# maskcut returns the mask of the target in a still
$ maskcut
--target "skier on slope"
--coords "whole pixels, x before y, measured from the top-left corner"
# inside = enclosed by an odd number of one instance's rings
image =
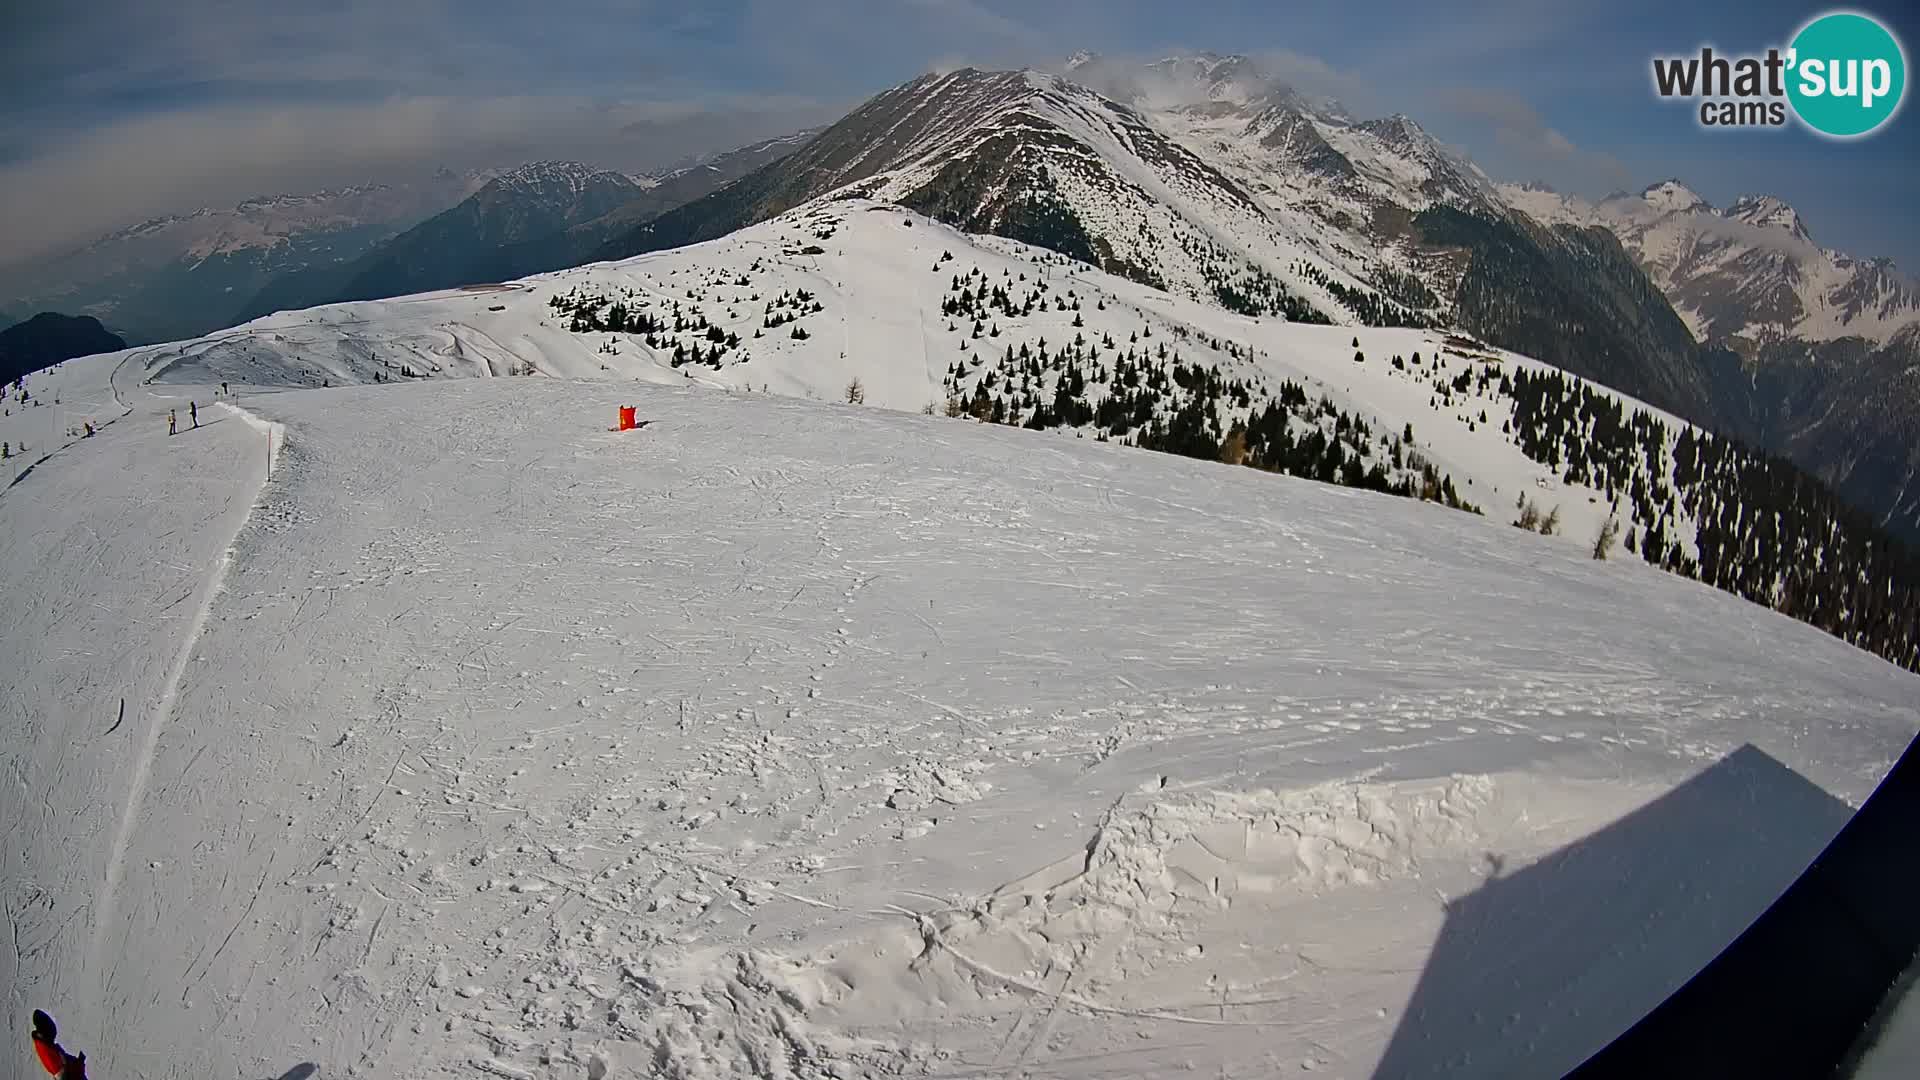
[[[177,419],[176,410],[170,408],[168,413],[169,435],[171,436],[177,433]]]
[[[85,1053],[75,1055],[68,1052],[57,1042],[57,1028],[53,1019],[46,1012],[36,1009],[33,1013],[33,1028],[32,1041],[40,1062],[48,1074],[61,1080],[86,1080]]]
[[[197,401],[190,401],[190,415],[192,426],[197,429],[198,424],[197,417]]]

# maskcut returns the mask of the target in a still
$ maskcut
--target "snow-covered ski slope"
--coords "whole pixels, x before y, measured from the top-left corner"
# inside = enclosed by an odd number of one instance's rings
[[[60,383],[60,399],[131,411],[49,456],[0,495],[0,874],[13,948],[0,950],[15,1015],[46,1006],[101,1077],[1556,1076],[1657,1001],[1729,939],[1802,868],[1920,726],[1913,676],[1793,620],[1631,561],[1595,563],[1581,549],[1432,505],[1062,436],[776,395],[544,377],[240,393],[242,411],[208,406],[204,387],[146,380],[182,349],[140,350],[68,363],[30,385]],[[768,379],[833,384],[899,336],[754,359]],[[592,362],[563,330],[472,315],[507,357],[563,368]],[[226,372],[253,328],[166,372]],[[168,437],[165,411],[202,402],[202,427]],[[261,424],[281,424],[281,451],[270,481]],[[609,432],[616,405],[635,404],[647,426]]]
[[[710,243],[488,287],[282,313],[221,333],[140,353],[141,377],[165,382],[335,386],[384,378],[541,374],[729,387],[823,400],[841,400],[851,379],[861,380],[868,405],[912,411],[945,407],[950,367],[958,363],[963,395],[986,377],[977,360],[998,361],[1007,350],[1043,344],[1056,350],[1078,338],[1109,364],[1121,351],[1157,352],[1220,370],[1267,394],[1291,380],[1368,420],[1381,438],[1414,428],[1414,446],[1454,480],[1462,496],[1496,518],[1511,519],[1518,496],[1563,512],[1562,542],[1586,546],[1611,509],[1607,496],[1528,459],[1501,427],[1511,403],[1470,390],[1440,401],[1433,383],[1490,366],[1497,372],[1550,370],[1544,364],[1497,349],[1449,346],[1447,332],[1308,325],[1242,315],[1156,290],[1002,238],[964,235],[921,216],[864,199],[835,197]],[[571,298],[596,299],[600,316],[615,302],[685,328],[656,335],[572,331],[570,315],[553,304]],[[962,278],[968,292],[1003,287],[1017,302],[1043,286],[1042,302],[1027,315],[982,319],[983,336],[973,337],[971,319],[942,313]],[[739,337],[714,363],[673,364],[674,346],[715,349],[705,327]],[[1682,510],[1671,520],[1679,543],[1691,545],[1691,523]],[[1390,358],[1417,356],[1425,365],[1394,367]],[[1651,408],[1676,436],[1684,424]]]

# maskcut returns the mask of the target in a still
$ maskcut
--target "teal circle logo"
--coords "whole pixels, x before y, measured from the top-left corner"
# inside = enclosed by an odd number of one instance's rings
[[[1813,130],[1834,138],[1850,138],[1868,134],[1885,124],[1899,109],[1905,89],[1905,55],[1898,41],[1878,20],[1854,12],[1835,12],[1816,18],[1800,30],[1790,44],[1787,94],[1796,115]]]

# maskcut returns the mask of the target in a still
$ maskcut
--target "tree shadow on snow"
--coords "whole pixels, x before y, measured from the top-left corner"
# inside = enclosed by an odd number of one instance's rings
[[[1494,874],[1480,889],[1448,903],[1446,919],[1416,988],[1374,1074],[1376,1080],[1448,1076],[1562,1077],[1658,1005],[1717,955],[1793,882],[1847,822],[1852,809],[1763,752],[1748,744],[1643,808],[1530,865],[1502,877],[1498,857],[1488,855]]]
[[[312,1063],[302,1063],[289,1070],[276,1080],[310,1080],[318,1074],[318,1066]]]

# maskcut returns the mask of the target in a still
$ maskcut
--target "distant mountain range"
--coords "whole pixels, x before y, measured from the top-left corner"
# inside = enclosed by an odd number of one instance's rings
[[[805,132],[752,144],[691,166],[634,177],[575,162],[537,162],[496,175],[457,205],[343,263],[323,265],[275,278],[234,313],[233,323],[273,312],[350,300],[366,300],[511,279],[585,262],[608,238],[730,182],[802,144],[811,133]]]
[[[1034,243],[1148,284],[1249,314],[1373,325],[1453,325],[1800,461],[1889,528],[1920,540],[1920,381],[1915,372],[1915,287],[1887,265],[1817,248],[1786,203],[1755,195],[1719,212],[1676,183],[1590,205],[1535,188],[1502,185],[1405,115],[1359,120],[1340,102],[1299,94],[1246,57],[1197,53],[1137,66],[1078,53],[1057,74],[964,70],[928,75],[875,96],[793,154],[620,235],[595,254],[607,260],[714,239],[830,192],[877,198],[922,211],[962,229]]]
[[[1406,115],[1367,119],[1269,80],[1245,58],[1200,55],[1129,67],[1077,56],[1068,75],[965,69],[928,75],[878,95],[811,139],[779,148],[737,180],[620,231],[595,251],[598,262],[492,288],[289,311],[145,357],[150,380],[312,386],[531,373],[728,387],[934,412],[1252,466],[1490,514],[1603,551],[1611,529],[1627,553],[1800,619],[1911,668],[1920,664],[1920,565],[1889,534],[1913,534],[1911,369],[1901,358],[1917,331],[1796,339],[1783,328],[1817,325],[1752,306],[1759,293],[1726,288],[1711,331],[1680,292],[1708,277],[1685,259],[1668,262],[1658,223],[1670,214],[1715,237],[1737,228],[1805,247],[1805,231],[1783,206],[1747,199],[1732,219],[1662,185],[1610,218],[1536,189],[1505,189]],[[568,219],[619,220],[584,208],[609,181],[593,170],[546,166],[503,179],[454,215],[445,243],[481,230],[497,252]],[[1729,432],[1793,455],[1801,466],[1722,437]],[[531,204],[553,208],[536,229],[515,227]],[[1876,301],[1869,326],[1898,318]]]
[[[204,290],[176,307],[210,328],[284,309],[476,284],[713,240],[825,196],[870,199],[914,209],[965,231],[1030,243],[1170,293],[1249,316],[1370,326],[1451,327],[1547,362],[1799,462],[1895,533],[1920,540],[1920,289],[1890,265],[1819,247],[1790,205],[1756,194],[1719,210],[1675,180],[1591,203],[1536,187],[1501,184],[1404,114],[1360,119],[1339,102],[1300,93],[1247,57],[1192,53],[1141,65],[1080,53],[1051,73],[962,70],[930,74],[879,94],[827,128],[745,148],[689,169],[635,178],[574,163],[543,163],[461,183],[467,188],[434,213],[404,224],[356,224],[279,243],[286,265],[269,274],[249,255],[250,293],[229,286],[220,315],[207,315]],[[144,303],[167,292],[149,282],[131,293]],[[235,245],[212,244],[193,256],[204,263]],[[125,298],[97,303],[120,317],[134,304]],[[158,278],[184,289],[191,275],[169,270]],[[124,251],[142,230],[98,247]]]
[[[575,162],[539,162],[508,170],[442,171],[424,180],[249,199],[228,210],[206,209],[141,222],[54,257],[0,268],[0,303],[8,310],[59,310],[90,314],[138,344],[191,337],[277,310],[499,280],[579,263],[609,238],[678,204],[699,197],[793,148],[810,134],[803,131],[653,174],[630,176]]]
[[[1402,115],[1356,122],[1336,103],[1312,101],[1261,75],[1244,57],[1170,58],[1143,71],[1110,71],[1084,55],[1068,66],[1098,77],[1107,93],[1047,73],[964,70],[924,77],[875,97],[792,155],[642,226],[599,251],[604,260],[711,239],[838,189],[915,208],[963,229],[1034,243],[1148,284],[1248,313],[1302,320],[1421,326],[1451,322],[1677,411],[1708,396],[1712,377],[1687,329],[1617,241],[1598,230],[1543,226],[1511,210],[1486,174]]]
[[[73,317],[51,312],[45,312],[0,331],[0,386],[71,358],[124,349],[127,345],[121,338],[106,331],[97,319],[90,316]]]
[[[1843,495],[1910,539],[1920,539],[1920,323],[1920,285],[1898,273],[1889,259],[1864,260],[1818,245],[1794,208],[1773,196],[1748,195],[1720,210],[1677,180],[1666,180],[1636,194],[1616,194],[1596,204],[1534,187],[1502,189],[1513,204],[1539,219],[1603,227],[1621,239],[1697,336],[1739,354],[1739,380],[1723,380],[1702,412],[1720,427],[1793,458],[1818,472]]]
[[[1720,210],[1677,180],[1665,180],[1637,194],[1615,194],[1595,204],[1535,186],[1502,186],[1509,203],[1544,222],[1603,226],[1614,233],[1662,289],[1692,331],[1702,339],[1723,342],[1750,356],[1781,340],[1827,341],[1856,336],[1880,345],[1920,319],[1920,285],[1898,273],[1887,259],[1864,260],[1817,245],[1794,208],[1772,195],[1746,195]]]
[[[62,255],[0,269],[0,303],[10,310],[58,310],[92,315],[136,343],[188,337],[227,325],[235,311],[276,276],[290,271],[348,261],[413,224],[457,202],[485,181],[484,175],[442,172],[417,183],[357,186],[313,193],[251,199],[225,210],[206,209],[153,219],[115,232]]]
[[[233,321],[244,321],[273,311],[345,300],[373,299],[518,276],[505,253],[512,248],[606,213],[637,197],[648,186],[644,181],[574,162],[536,162],[496,175],[460,203],[342,263],[318,266],[276,278],[244,305],[233,308]]]

